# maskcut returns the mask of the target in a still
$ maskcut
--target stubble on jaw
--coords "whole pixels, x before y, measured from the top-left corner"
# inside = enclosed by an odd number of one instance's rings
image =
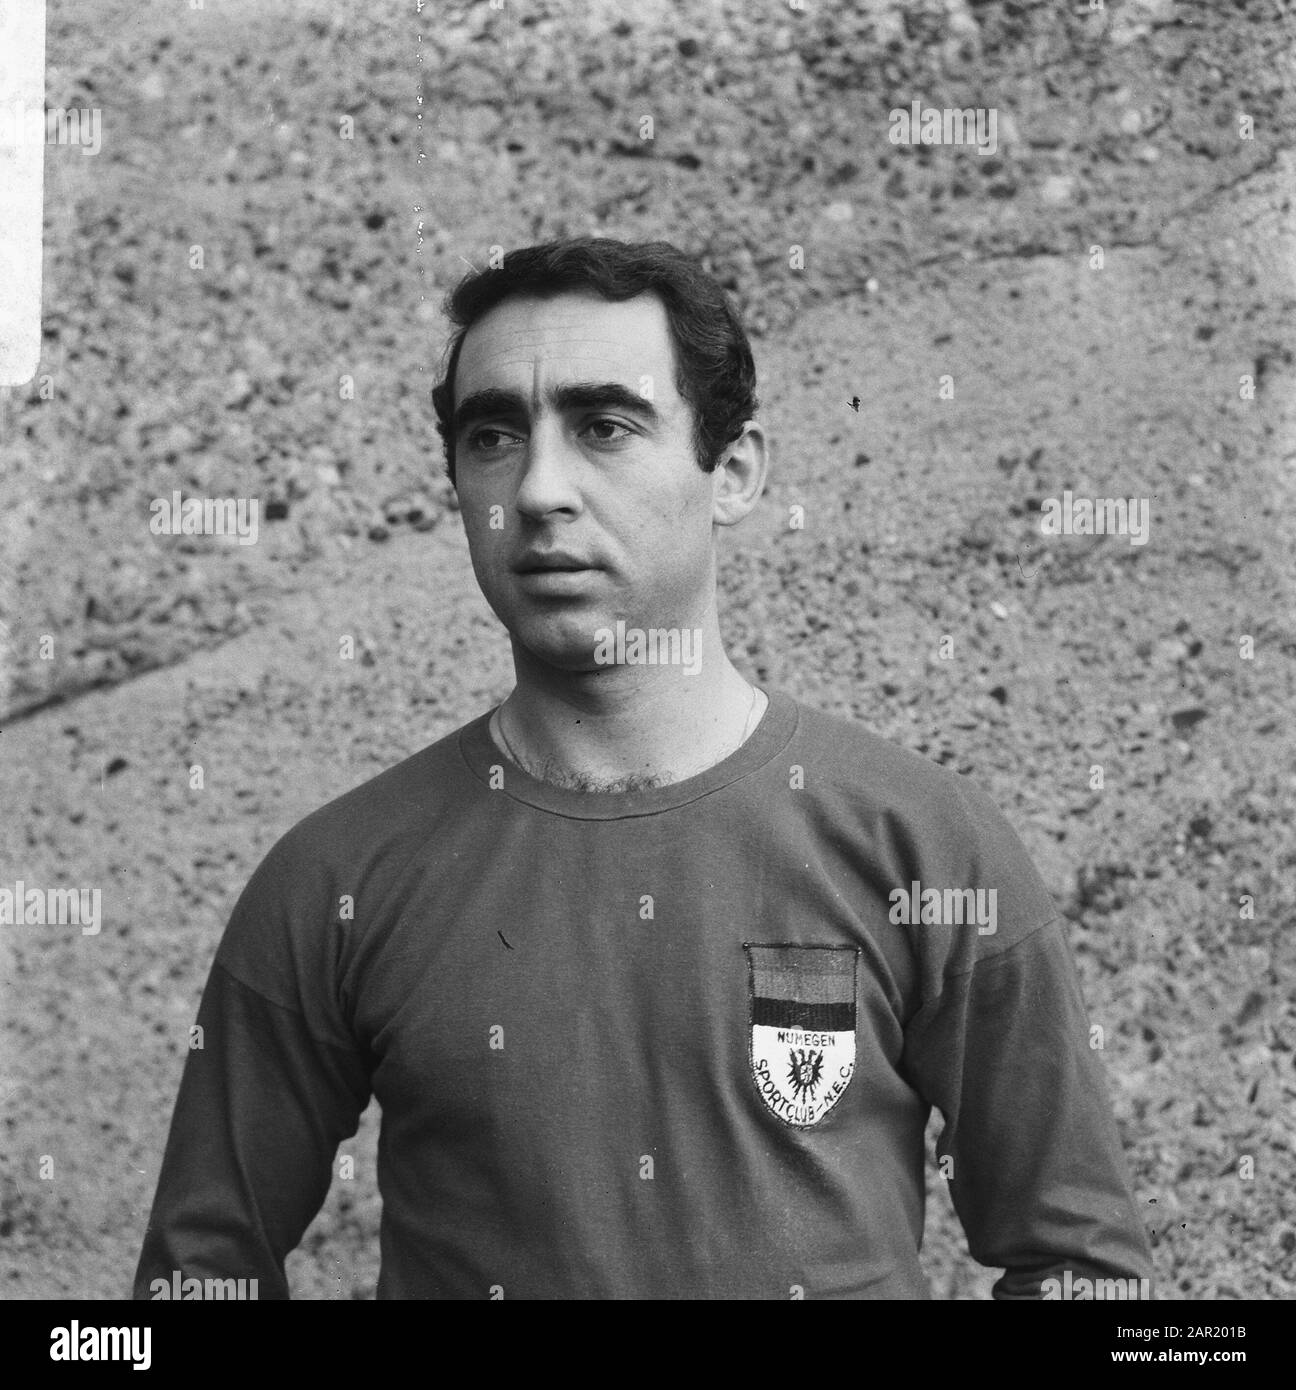
[[[613,778],[600,778],[592,774],[575,772],[550,759],[546,759],[542,764],[522,768],[527,774],[538,780],[565,790],[586,793],[610,793],[619,794],[645,791],[671,785],[672,779],[663,774],[649,773],[633,773]]]
[[[545,763],[541,780],[567,790],[588,793],[623,793],[644,791],[671,785],[671,780],[662,775],[644,774],[633,774],[613,779],[600,779],[590,775],[573,773],[563,769],[552,763]]]

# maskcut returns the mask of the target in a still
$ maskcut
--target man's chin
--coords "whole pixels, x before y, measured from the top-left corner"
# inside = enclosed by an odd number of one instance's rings
[[[560,619],[523,621],[508,626],[514,645],[524,650],[531,659],[545,666],[574,674],[593,673],[603,669],[596,660],[597,639],[594,632],[603,624],[597,621],[577,622],[567,617]]]

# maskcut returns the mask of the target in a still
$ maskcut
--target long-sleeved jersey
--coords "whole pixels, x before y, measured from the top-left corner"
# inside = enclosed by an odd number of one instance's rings
[[[816,712],[775,691],[765,716],[743,747],[707,771],[676,784],[630,793],[577,792],[535,780],[498,752],[483,716],[304,819],[275,845],[243,891],[217,953],[198,1014],[204,1046],[188,1055],[135,1286],[143,1299],[156,1278],[257,1278],[261,1297],[288,1295],[283,1262],[325,1199],[338,1143],[353,1135],[371,1094],[380,1102],[381,1298],[928,1298],[919,1260],[925,1197],[924,1130],[933,1105],[942,1115],[941,1166],[976,1260],[1004,1270],[997,1297],[1037,1297],[1049,1276],[1149,1278],[1150,1260],[1057,910],[1014,833],[974,785],[844,719]]]

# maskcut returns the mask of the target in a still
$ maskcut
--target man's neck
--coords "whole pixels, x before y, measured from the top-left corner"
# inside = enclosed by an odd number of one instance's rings
[[[757,727],[768,700],[731,665],[715,631],[711,643],[704,642],[700,667],[694,675],[677,665],[625,664],[594,673],[537,669],[524,653],[514,653],[518,684],[491,721],[491,732],[498,746],[535,778],[575,790],[621,792],[671,784],[699,774],[735,752]]]

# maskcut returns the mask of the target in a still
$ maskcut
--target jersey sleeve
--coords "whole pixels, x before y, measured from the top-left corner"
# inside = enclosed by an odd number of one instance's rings
[[[197,1018],[197,1043],[186,1060],[134,1286],[135,1298],[148,1299],[155,1279],[256,1278],[259,1298],[288,1298],[284,1261],[320,1208],[329,1188],[337,1144],[354,1135],[371,1092],[368,1054],[350,1035],[336,985],[339,924],[328,909],[332,885],[287,843],[279,843],[254,875],[234,911],[207,980]]]
[[[1148,1241],[1130,1191],[1122,1150],[1061,921],[1056,918],[1004,950],[945,980],[943,989],[916,1014],[906,1030],[905,1065],[915,1087],[944,1117],[937,1153],[951,1161],[950,1190],[974,1259],[1006,1271],[993,1290],[996,1299],[1039,1299],[1045,1279],[1116,1278],[1152,1278]]]

